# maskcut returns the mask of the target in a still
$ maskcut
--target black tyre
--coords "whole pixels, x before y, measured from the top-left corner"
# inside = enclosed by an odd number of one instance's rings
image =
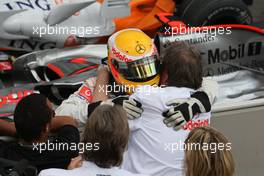
[[[184,0],[178,10],[178,13],[181,17],[183,21],[191,26],[204,26],[220,24],[251,24],[252,22],[252,16],[249,10],[245,4],[240,0]]]

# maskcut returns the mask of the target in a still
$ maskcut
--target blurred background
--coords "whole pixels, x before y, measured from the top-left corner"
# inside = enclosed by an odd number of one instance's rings
[[[252,6],[250,6],[250,9],[251,11],[255,22],[260,22],[258,21],[264,20],[264,0],[254,0],[254,2]]]

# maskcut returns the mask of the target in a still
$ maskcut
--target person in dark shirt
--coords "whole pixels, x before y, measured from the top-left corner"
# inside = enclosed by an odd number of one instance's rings
[[[0,143],[0,157],[11,160],[18,161],[22,159],[27,159],[31,165],[36,167],[39,173],[42,169],[53,168],[62,168],[66,170],[72,159],[78,156],[79,152],[77,147],[80,140],[79,133],[74,120],[70,117],[56,117],[50,102],[44,95],[38,94],[32,94],[22,99],[17,105],[14,114],[14,123],[8,122],[0,119],[0,136],[3,135],[16,136],[19,140],[15,143],[10,143],[2,141]],[[49,137],[51,133],[57,134],[52,138]]]

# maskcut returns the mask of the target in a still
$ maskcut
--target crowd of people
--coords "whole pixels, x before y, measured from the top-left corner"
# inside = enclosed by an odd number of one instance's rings
[[[108,67],[103,66],[99,68],[97,78],[90,78],[54,111],[51,103],[45,95],[39,94],[32,94],[24,98],[18,103],[14,113],[14,122],[8,122],[0,119],[0,135],[6,135],[16,137],[15,142],[0,142],[0,158],[16,161],[25,159],[33,166],[37,168],[37,173],[41,176],[79,175],[96,176],[128,176],[132,175],[165,176],[183,175],[188,176],[233,176],[235,172],[234,162],[231,151],[231,143],[222,133],[210,127],[211,107],[216,96],[217,88],[217,83],[202,78],[202,65],[200,53],[194,48],[182,42],[172,42],[161,57],[151,39],[141,31],[136,29],[125,29],[114,34],[109,38],[108,47],[109,51],[108,62]],[[117,92],[108,89],[114,86],[121,86]]]

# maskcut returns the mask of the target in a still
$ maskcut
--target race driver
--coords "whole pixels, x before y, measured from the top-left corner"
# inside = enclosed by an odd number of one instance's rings
[[[96,101],[98,98],[93,96],[94,91],[105,91],[109,99],[107,102],[119,104],[125,109],[130,119],[134,119],[140,117],[142,111],[140,103],[132,99],[129,99],[128,94],[132,93],[134,88],[141,85],[159,85],[160,78],[159,71],[160,64],[157,50],[151,38],[139,29],[126,29],[117,32],[110,37],[108,41],[108,62],[107,60],[108,69],[102,66],[98,74],[104,74],[105,76],[100,76],[106,80],[98,80],[94,77],[87,79],[79,89],[67,99],[63,101],[61,105],[56,110],[56,115],[66,115],[74,117],[80,127],[83,127],[89,114],[99,105],[106,102]],[[168,126],[177,129],[185,124],[192,119],[196,113],[209,112],[211,109],[211,105],[214,100],[217,87],[217,83],[213,82],[204,81],[201,90],[191,96],[191,98],[184,100],[176,100],[168,103],[168,105],[172,105],[172,107],[168,112],[164,113],[165,118],[164,123]],[[109,86],[100,89],[94,90],[95,86],[100,88],[100,82],[104,83],[107,79],[108,71],[112,72],[109,79]]]

